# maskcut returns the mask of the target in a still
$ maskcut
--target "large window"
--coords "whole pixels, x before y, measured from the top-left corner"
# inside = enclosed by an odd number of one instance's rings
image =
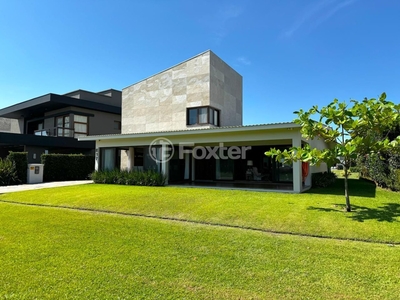
[[[57,136],[71,137],[70,123],[70,120],[69,115],[65,116],[61,116],[56,118],[56,126]]]
[[[74,115],[74,137],[76,138],[82,136],[87,136],[88,134],[88,116]]]
[[[72,124],[72,120],[70,119],[70,115],[65,115],[67,116],[62,116],[56,117],[56,130],[57,136],[72,137],[87,136],[88,134],[88,116],[78,115],[74,115],[73,118],[73,126],[71,126]]]
[[[207,106],[203,107],[189,108],[187,110],[187,125],[194,125],[199,124],[197,125],[209,124],[217,126],[219,126],[219,115],[220,111],[214,108]]]

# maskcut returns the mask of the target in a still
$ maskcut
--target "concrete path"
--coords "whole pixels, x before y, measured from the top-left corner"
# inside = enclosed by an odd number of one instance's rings
[[[50,182],[46,183],[28,184],[19,185],[7,186],[0,186],[0,194],[14,192],[30,190],[35,190],[37,189],[50,188],[68,186],[74,185],[89,184],[93,183],[93,181],[91,180],[82,180],[78,181],[70,181]]]

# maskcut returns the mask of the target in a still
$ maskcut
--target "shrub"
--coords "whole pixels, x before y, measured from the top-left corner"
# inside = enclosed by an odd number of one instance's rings
[[[390,172],[387,161],[384,158],[377,154],[371,154],[366,160],[366,166],[368,170],[369,177],[376,182],[378,186],[383,187],[387,187],[388,185],[388,177]]]
[[[95,172],[91,173],[90,177],[95,183],[112,184],[117,184],[118,182],[118,178],[121,177],[120,172],[120,171],[116,169],[114,170],[94,171]]]
[[[389,188],[392,190],[396,191],[400,191],[400,169],[395,169],[391,171],[388,182],[389,182]]]
[[[164,186],[167,178],[163,175],[153,170],[141,171],[130,171],[114,169],[114,170],[97,171],[93,172],[90,176],[95,183],[112,184],[128,185],[151,186]]]
[[[21,184],[22,183],[26,183],[27,181],[27,171],[28,165],[27,156],[27,152],[14,152],[10,151],[8,157],[7,155],[7,159],[15,163],[16,173],[17,171],[17,176]]]
[[[44,182],[53,181],[83,180],[89,178],[89,175],[93,172],[94,168],[94,164],[95,160],[93,156],[86,156],[82,154],[42,154],[41,159],[42,164],[44,164]]]
[[[333,173],[323,172],[325,173],[316,173],[312,174],[312,181],[313,187],[327,187],[335,182],[336,179],[336,175]]]
[[[8,159],[1,159],[0,157],[0,186],[14,185],[19,183],[21,182],[18,178],[15,162],[12,161]]]

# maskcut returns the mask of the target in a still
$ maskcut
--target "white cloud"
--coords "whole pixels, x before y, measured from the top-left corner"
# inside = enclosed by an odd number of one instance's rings
[[[243,65],[251,65],[251,61],[245,57],[243,56],[237,58],[237,62]]]
[[[299,30],[303,27],[306,26],[314,28],[326,21],[330,18],[340,10],[352,4],[358,0],[322,0],[308,6],[297,18],[290,28],[283,33],[285,37],[289,38],[295,34]]]
[[[240,6],[231,4],[231,5],[222,6],[220,9],[216,9],[214,14],[209,15],[202,20],[205,25],[210,28],[215,40],[219,44],[229,33],[229,24],[236,18],[240,17],[243,12],[243,8]]]

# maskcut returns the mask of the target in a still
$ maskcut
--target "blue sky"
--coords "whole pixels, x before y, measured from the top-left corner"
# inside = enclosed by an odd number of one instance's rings
[[[291,121],[295,116],[292,112],[301,108],[307,109],[314,105],[324,106],[335,98],[345,100],[378,97],[382,92],[386,92],[389,100],[399,103],[400,96],[400,0],[287,0],[231,1],[149,0],[144,1],[132,0],[35,0],[0,1],[0,108],[52,92],[61,94],[78,89],[98,91],[110,88],[121,89],[209,49],[214,52],[243,76],[244,124],[254,124]]]

